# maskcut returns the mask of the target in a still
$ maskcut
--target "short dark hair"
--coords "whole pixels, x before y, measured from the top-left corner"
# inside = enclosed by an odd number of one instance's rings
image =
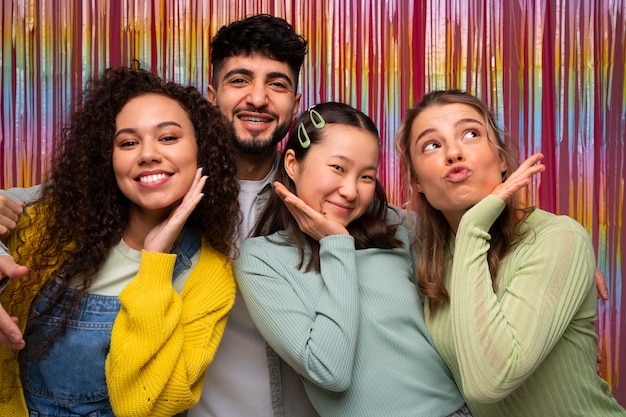
[[[229,57],[241,55],[250,55],[256,52],[276,61],[287,63],[294,75],[296,92],[301,65],[307,52],[307,41],[301,36],[295,33],[294,28],[284,19],[266,14],[257,14],[221,27],[211,42],[211,60],[213,68],[212,73],[214,87],[216,82],[216,76],[222,68],[224,60]]]

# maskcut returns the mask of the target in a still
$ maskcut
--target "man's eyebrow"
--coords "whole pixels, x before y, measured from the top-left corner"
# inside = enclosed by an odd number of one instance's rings
[[[254,76],[254,71],[250,69],[246,68],[234,68],[224,74],[223,79],[226,79],[235,75],[241,75],[250,77]],[[278,71],[269,72],[266,76],[266,80],[281,79],[287,82],[291,88],[293,86],[293,82],[290,76],[283,72]]]
[[[282,79],[288,82],[289,86],[293,86],[292,80],[291,79],[288,74],[282,73],[284,72],[274,71],[276,72],[271,72],[267,74],[266,79]]]
[[[224,74],[223,79],[225,79],[233,75],[242,75],[251,76],[255,73],[251,70],[246,68],[235,68],[231,70]]]

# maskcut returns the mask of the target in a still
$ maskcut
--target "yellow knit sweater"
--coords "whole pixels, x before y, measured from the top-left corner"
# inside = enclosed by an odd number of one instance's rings
[[[110,351],[106,359],[105,371],[110,400],[115,416],[140,416],[161,417],[172,416],[195,405],[199,400],[206,371],[214,356],[224,331],[227,315],[234,302],[236,287],[230,260],[203,241],[199,261],[190,274],[180,295],[172,288],[172,277],[176,255],[142,251],[138,273],[119,295],[121,308],[112,328]],[[16,351],[0,344],[0,416],[28,416],[22,389]],[[21,299],[20,305],[29,305],[43,283],[29,286],[25,300],[18,280],[13,280],[0,295],[0,303],[12,315],[18,315],[20,328],[25,329],[28,309],[13,305],[16,299]],[[41,277],[49,277],[51,272]]]

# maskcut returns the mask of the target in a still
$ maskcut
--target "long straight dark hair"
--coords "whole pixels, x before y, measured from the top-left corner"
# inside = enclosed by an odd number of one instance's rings
[[[356,127],[371,133],[379,139],[378,131],[372,120],[362,112],[346,104],[334,102],[328,102],[317,105],[301,114],[294,124],[294,128],[288,138],[284,151],[293,150],[297,161],[304,161],[309,150],[325,138],[325,129],[319,125],[322,119],[325,125],[338,124]],[[265,209],[258,220],[254,232],[254,236],[267,235],[286,229],[290,234],[290,240],[298,246],[300,254],[299,268],[303,268],[307,271],[311,270],[320,271],[319,256],[319,242],[300,231],[297,222],[276,193],[272,193]],[[371,248],[399,248],[402,244],[395,236],[397,225],[393,224],[389,225],[387,221],[388,204],[385,192],[380,182],[376,180],[374,198],[363,215],[350,223],[347,227],[348,232],[354,237],[356,249]],[[274,180],[281,182],[295,195],[296,191],[294,181],[286,174],[283,154]],[[303,146],[301,142],[305,132],[309,142],[307,146]],[[308,251],[310,256],[305,266],[305,255]]]

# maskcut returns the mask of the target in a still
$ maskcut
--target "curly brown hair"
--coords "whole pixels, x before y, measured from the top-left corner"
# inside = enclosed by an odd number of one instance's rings
[[[44,283],[41,290],[53,291],[50,300],[59,299],[67,287],[76,287],[78,276],[83,282],[78,284],[79,296],[67,310],[66,322],[90,286],[93,276],[100,270],[113,246],[119,242],[129,221],[130,202],[122,193],[117,184],[112,165],[113,140],[116,127],[116,116],[129,100],[145,94],[158,94],[176,100],[187,113],[194,127],[198,150],[198,164],[208,176],[203,192],[204,196],[188,219],[186,224],[215,249],[228,256],[235,252],[236,231],[239,222],[238,187],[234,158],[232,126],[218,109],[209,103],[195,87],[165,81],[135,63],[132,67],[109,68],[86,84],[79,109],[72,115],[69,125],[62,130],[60,144],[54,156],[49,179],[42,188],[41,198],[25,213],[25,226],[45,226],[39,234],[42,238],[26,240],[23,226],[18,233],[17,261],[28,266],[31,272],[23,285]],[[54,271],[51,276],[39,276],[40,271]],[[52,281],[60,282],[59,290],[52,290]]]

